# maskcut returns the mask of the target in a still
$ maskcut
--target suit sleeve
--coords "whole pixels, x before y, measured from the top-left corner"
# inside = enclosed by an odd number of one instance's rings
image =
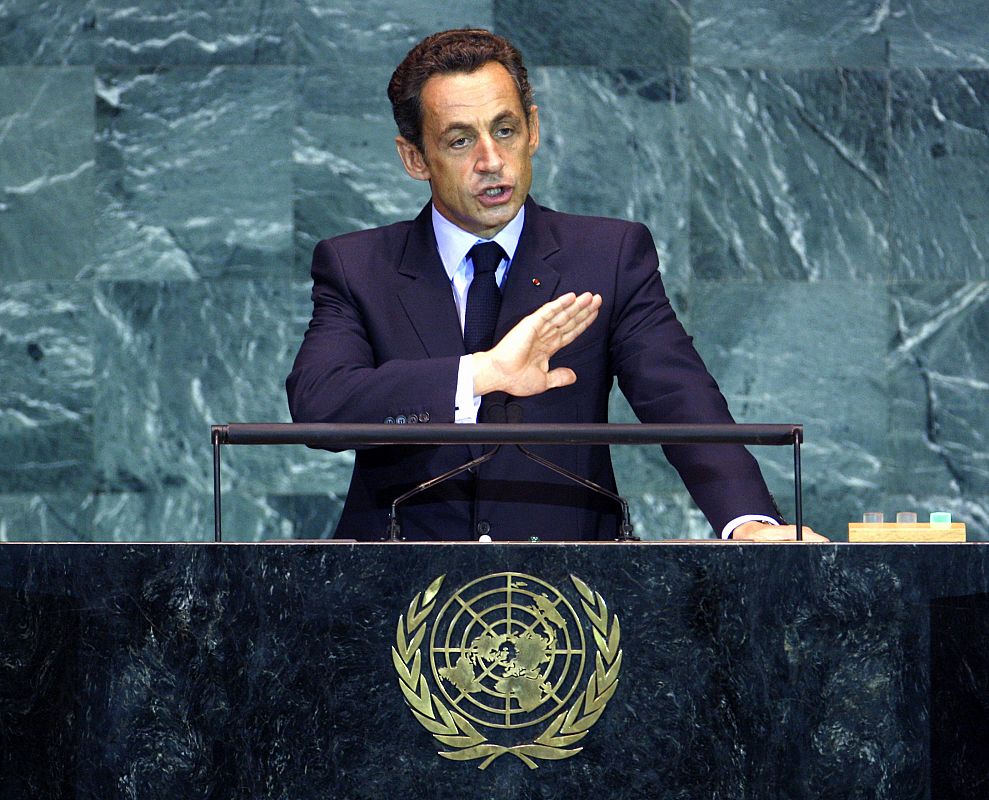
[[[734,423],[726,401],[693,345],[692,340],[677,319],[663,287],[655,246],[646,226],[632,224],[623,239],[616,272],[615,307],[610,335],[612,364],[622,390],[640,420],[649,423]],[[757,462],[743,446],[733,445],[664,446],[664,452],[681,477],[693,499],[718,534],[729,521],[744,514],[764,515],[780,520],[779,512],[766,486]]]
[[[384,286],[373,298],[354,291],[348,279],[347,267],[330,239],[318,243],[313,256],[313,315],[286,385],[292,419],[297,422],[380,423],[402,416],[416,415],[417,421],[452,422],[459,357],[427,358],[425,351],[387,351],[375,327],[387,326],[394,318],[397,303]],[[398,346],[413,346],[403,340]]]

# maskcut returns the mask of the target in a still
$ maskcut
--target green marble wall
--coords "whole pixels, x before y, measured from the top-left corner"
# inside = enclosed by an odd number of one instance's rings
[[[288,420],[282,384],[309,316],[308,260],[317,239],[414,215],[427,196],[399,167],[384,86],[395,63],[420,36],[461,23],[492,27],[521,45],[533,74],[545,138],[536,162],[535,197],[554,208],[642,220],[652,228],[674,301],[741,421],[805,423],[805,504],[808,523],[838,538],[862,510],[950,509],[977,538],[989,538],[989,347],[989,18],[981,1],[848,0],[836,6],[803,0],[629,0],[605,3],[500,0],[328,2],[155,2],[7,0],[0,4],[0,539],[92,540],[208,539],[212,514],[208,426],[211,422]],[[227,449],[225,529],[230,539],[327,536],[345,493],[351,458],[292,448]],[[616,449],[619,477],[644,535],[708,535],[704,523],[657,450]],[[789,453],[759,450],[767,478],[786,509],[791,501]],[[628,419],[628,407],[615,396],[614,420]]]

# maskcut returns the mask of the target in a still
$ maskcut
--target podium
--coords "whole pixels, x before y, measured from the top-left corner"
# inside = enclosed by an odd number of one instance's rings
[[[537,544],[2,544],[0,550],[0,776],[5,800],[58,797],[229,798],[442,798],[983,797],[989,769],[979,745],[989,730],[989,551],[985,545],[763,545],[710,543]],[[439,729],[460,715],[484,741],[436,732],[417,717],[408,693],[421,697],[416,663]],[[511,719],[537,719],[527,727],[484,727],[479,700],[502,713],[506,695]],[[545,750],[517,750],[539,739],[558,742]],[[572,688],[557,680],[567,659]]]

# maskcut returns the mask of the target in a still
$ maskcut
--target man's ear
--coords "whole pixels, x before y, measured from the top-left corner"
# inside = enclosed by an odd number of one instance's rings
[[[419,148],[401,136],[397,136],[395,140],[398,153],[405,169],[409,176],[417,180],[429,181],[431,176],[423,154]]]
[[[540,137],[538,111],[537,105],[532,105],[529,110],[527,122],[528,123],[529,137],[528,151],[530,157],[534,155],[539,145]]]

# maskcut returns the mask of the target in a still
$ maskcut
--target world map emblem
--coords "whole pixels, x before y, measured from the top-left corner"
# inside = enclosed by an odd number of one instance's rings
[[[416,720],[444,747],[438,754],[457,761],[477,761],[482,770],[502,755],[513,755],[535,769],[541,760],[561,760],[581,752],[580,742],[600,717],[617,688],[622,659],[619,619],[609,612],[604,598],[575,575],[569,577],[576,594],[576,604],[557,588],[539,578],[518,572],[503,572],[480,577],[445,596],[441,594],[445,576],[440,576],[413,598],[398,624],[392,655],[401,690]]]

